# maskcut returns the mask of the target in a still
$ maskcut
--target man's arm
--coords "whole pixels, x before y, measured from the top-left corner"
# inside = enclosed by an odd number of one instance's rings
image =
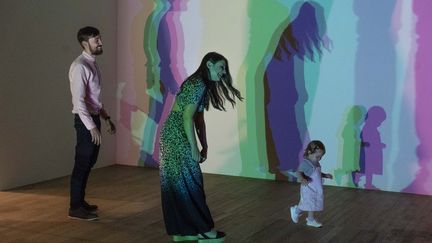
[[[71,68],[69,75],[71,86],[72,100],[74,107],[77,107],[79,116],[81,120],[85,126],[90,132],[92,138],[92,142],[97,145],[101,145],[101,135],[99,130],[96,126],[89,112],[85,103],[86,89],[87,78],[85,73],[84,66],[79,64],[72,67]]]

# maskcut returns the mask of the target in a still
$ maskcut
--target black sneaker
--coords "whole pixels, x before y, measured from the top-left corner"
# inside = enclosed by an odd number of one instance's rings
[[[69,209],[69,212],[68,217],[72,219],[82,220],[89,221],[98,220],[98,215],[94,213],[92,213],[86,210],[82,207],[80,207],[80,208],[72,210],[73,209]]]
[[[98,206],[96,205],[91,205],[85,201],[84,200],[82,207],[89,212],[94,212],[98,210]]]

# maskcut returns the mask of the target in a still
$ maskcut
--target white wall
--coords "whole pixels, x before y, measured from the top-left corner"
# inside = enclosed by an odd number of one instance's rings
[[[80,0],[68,1],[40,0],[36,1],[26,0],[1,0],[0,5],[0,118],[0,190],[46,180],[70,174],[73,166],[75,139],[68,76],[68,70],[71,63],[81,52],[81,48],[76,40],[76,32],[80,27],[91,25],[100,28],[104,45],[104,54],[97,59],[103,76],[103,99],[105,107],[115,118],[116,36],[117,0]],[[115,138],[107,134],[103,128],[103,143],[97,166],[99,167],[115,164]]]

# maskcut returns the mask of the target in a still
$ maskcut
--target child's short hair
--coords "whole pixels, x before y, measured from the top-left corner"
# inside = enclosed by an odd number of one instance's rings
[[[323,151],[323,155],[326,152],[324,144],[320,141],[318,140],[314,140],[310,142],[309,143],[307,147],[304,152],[303,157],[305,158],[309,155],[314,153],[315,151],[319,149]]]

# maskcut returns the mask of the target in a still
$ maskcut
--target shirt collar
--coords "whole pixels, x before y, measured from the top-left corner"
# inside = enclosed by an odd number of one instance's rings
[[[96,56],[95,55],[91,55],[84,51],[83,50],[82,54],[85,58],[93,62],[97,61],[96,60]]]

